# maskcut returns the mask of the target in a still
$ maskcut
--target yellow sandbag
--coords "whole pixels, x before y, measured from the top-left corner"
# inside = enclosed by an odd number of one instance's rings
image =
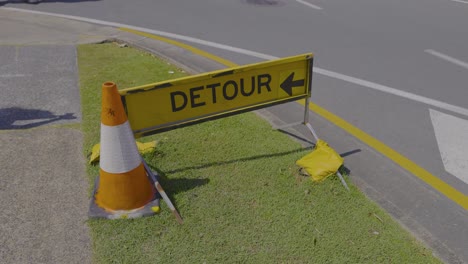
[[[155,149],[156,145],[156,141],[154,141],[143,143],[136,141],[137,147],[140,153],[143,154],[149,153],[153,151]],[[91,164],[95,162],[99,161],[100,155],[100,145],[99,143],[95,145],[94,145],[91,152],[90,157],[89,163]]]
[[[99,144],[95,144],[92,148],[90,157],[89,164],[91,164],[95,162],[99,161],[100,153],[100,144],[98,143]]]
[[[312,180],[319,182],[332,175],[336,173],[341,166],[343,165],[344,159],[330,147],[328,145],[324,140],[318,140],[312,152],[308,154],[295,163],[305,169],[308,174],[312,177]]]
[[[140,153],[143,154],[149,153],[153,151],[156,147],[156,141],[152,141],[144,143],[137,141],[136,142],[137,146]]]

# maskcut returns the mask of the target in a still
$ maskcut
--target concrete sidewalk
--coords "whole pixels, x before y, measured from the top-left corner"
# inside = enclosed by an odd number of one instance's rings
[[[98,29],[90,25],[62,21],[45,17],[37,17],[0,10],[0,88],[2,95],[0,102],[0,164],[2,171],[0,178],[0,211],[0,258],[2,263],[91,263],[91,243],[87,225],[88,195],[88,186],[82,147],[83,138],[79,126],[81,119],[80,96],[78,86],[78,81],[75,44],[102,40]]]
[[[0,176],[0,211],[0,259],[5,263],[91,263],[91,243],[86,223],[89,200],[88,185],[82,147],[82,135],[79,129],[81,115],[75,45],[85,43],[97,43],[107,40],[120,40],[162,57],[188,72],[193,73],[205,72],[227,67],[189,51],[157,40],[136,35],[113,28],[49,16],[19,12],[0,8],[0,88],[2,95],[0,102],[0,165],[4,171]],[[311,121],[320,136],[327,141],[340,153],[347,153],[346,164],[352,170],[351,178],[365,194],[377,202],[417,237],[431,247],[440,258],[449,263],[463,263],[467,256],[463,246],[467,242],[466,229],[456,228],[466,226],[466,212],[451,210],[454,205],[429,188],[419,184],[413,176],[326,120],[311,112]],[[258,111],[272,123],[281,126],[292,120],[301,120],[302,109],[298,104],[292,103]],[[308,132],[301,127],[289,127],[286,132],[298,138],[309,138]],[[402,191],[392,188],[397,181],[407,183]],[[429,210],[435,204],[444,211]],[[445,218],[450,218],[452,225],[447,227]],[[426,212],[419,208],[429,208]]]
[[[112,28],[42,15],[28,14],[4,9],[0,9],[0,88],[2,95],[0,102],[0,165],[2,172],[0,179],[0,212],[0,258],[2,263],[90,263],[92,259],[90,234],[86,222],[89,203],[89,196],[83,149],[83,137],[79,127],[81,120],[81,115],[78,73],[76,57],[76,44],[99,43],[107,40],[118,39],[162,56],[190,72],[219,69],[223,66],[162,42],[151,40]],[[184,65],[171,59],[176,54],[184,54]]]

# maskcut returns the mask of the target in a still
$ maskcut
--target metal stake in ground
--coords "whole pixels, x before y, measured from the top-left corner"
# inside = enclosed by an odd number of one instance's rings
[[[145,161],[143,159],[143,163],[146,170],[148,174],[149,174],[153,177],[152,178],[156,179],[154,184],[157,190],[161,195],[163,199],[166,203],[176,218],[179,224],[183,224],[183,220],[178,212],[165,192],[161,185],[158,181],[156,177],[151,170]]]

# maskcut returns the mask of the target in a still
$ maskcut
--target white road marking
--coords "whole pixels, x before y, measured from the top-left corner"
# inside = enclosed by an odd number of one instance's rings
[[[369,88],[398,96],[412,100],[418,102],[433,106],[456,113],[463,115],[468,116],[468,109],[453,105],[443,102],[422,96],[410,93],[386,86],[375,83],[361,79],[330,71],[314,67],[314,72],[330,77],[341,80],[360,85]]]
[[[442,160],[446,171],[468,184],[468,120],[466,120],[431,109],[429,109],[432,122]]]
[[[69,19],[108,26],[115,27],[123,27],[161,36],[203,45],[250,56],[266,60],[271,60],[278,59],[278,57],[273,56],[257,52],[222,44],[190,37],[156,30],[117,23],[93,19],[75,16],[66,15],[35,11],[6,7],[1,7],[4,9],[22,12],[47,15]],[[320,68],[314,66],[313,71],[315,73],[355,84],[372,89],[391,94],[436,107],[449,111],[463,115],[468,116],[468,109],[418,95],[406,92],[365,80]]]
[[[296,0],[296,2],[300,3],[307,6],[318,10],[322,10],[322,8],[316,5],[310,3],[306,1],[300,0]]]
[[[458,0],[452,0],[450,1],[461,3],[468,4],[468,1]]]
[[[468,63],[465,62],[449,56],[431,49],[426,49],[425,52],[435,56],[452,63],[462,67],[466,69],[468,69]]]
[[[1,76],[0,74],[0,78],[8,78],[23,77],[29,77],[33,75],[30,74],[2,74]]]

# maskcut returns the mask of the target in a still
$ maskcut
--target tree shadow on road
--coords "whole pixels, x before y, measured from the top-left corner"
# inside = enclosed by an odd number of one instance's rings
[[[56,115],[50,112],[50,111],[34,109],[26,109],[16,107],[4,108],[0,109],[0,130],[26,129],[36,127],[54,122],[61,120],[67,120],[76,119],[73,113],[67,113],[63,115]]]
[[[7,4],[30,4],[49,3],[59,3],[57,2],[64,3],[70,3],[87,2],[91,2],[102,1],[100,0],[47,0],[37,1],[31,0],[33,1],[21,0],[7,0],[5,1],[0,1],[0,6]]]

